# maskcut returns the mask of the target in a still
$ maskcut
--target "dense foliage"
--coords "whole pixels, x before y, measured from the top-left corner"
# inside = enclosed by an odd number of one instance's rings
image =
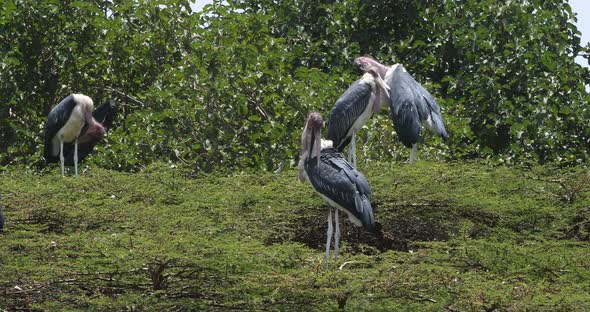
[[[574,58],[582,49],[571,9],[565,0],[541,1],[417,1],[403,0],[391,2],[350,0],[334,1],[307,1],[237,0],[205,6],[204,12],[192,12],[189,1],[154,0],[142,1],[53,1],[1,0],[0,13],[0,162],[33,164],[41,162],[42,126],[50,108],[74,91],[90,95],[98,105],[114,97],[122,109],[116,126],[91,162],[114,169],[132,170],[157,160],[183,161],[204,169],[221,167],[278,169],[294,164],[298,154],[298,140],[305,114],[316,109],[327,115],[336,99],[358,75],[351,66],[351,59],[367,53],[386,63],[402,62],[439,100],[451,137],[448,147],[428,136],[421,155],[450,159],[488,157],[504,161],[587,161],[590,144],[590,129],[584,125],[590,117],[586,104],[589,98],[585,86],[590,80],[588,70],[574,63]],[[361,133],[363,159],[405,159],[405,150],[395,138],[386,109]]]

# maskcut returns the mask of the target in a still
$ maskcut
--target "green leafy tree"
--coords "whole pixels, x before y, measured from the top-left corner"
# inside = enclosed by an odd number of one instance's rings
[[[338,48],[325,50],[324,59],[340,59],[333,64],[324,64],[327,71],[343,71],[330,66],[351,66],[344,61],[350,55],[369,54],[386,63],[401,62],[436,95],[440,102],[452,136],[449,152],[451,157],[484,157],[494,155],[504,160],[532,160],[542,162],[549,160],[587,160],[588,154],[589,131],[584,122],[588,117],[586,106],[588,95],[584,87],[589,83],[588,70],[575,63],[574,59],[582,50],[571,7],[564,1],[532,1],[524,2],[506,1],[395,1],[391,2],[373,1],[284,1],[279,4],[266,0],[245,0],[240,3],[254,12],[274,16],[273,22],[276,36],[295,38],[289,31],[294,29],[303,34],[296,37],[303,50],[310,50],[319,43],[327,42]],[[374,131],[384,147],[388,145],[389,137]]]
[[[590,81],[589,71],[573,62],[574,57],[583,52],[571,9],[566,1],[392,1],[289,1],[253,0],[215,1],[200,13],[191,12],[189,1],[58,1],[0,0],[0,109],[0,162],[34,164],[42,160],[42,126],[49,109],[69,93],[78,92],[90,95],[98,106],[113,97],[119,104],[120,114],[112,131],[89,162],[113,169],[135,170],[155,161],[179,161],[194,164],[198,168],[261,168],[272,171],[294,164],[298,157],[300,131],[307,113],[318,109],[327,119],[333,103],[359,75],[352,66],[352,58],[366,53],[387,64],[401,62],[439,99],[451,138],[448,146],[426,134],[425,155],[447,159],[489,157],[503,161],[566,162],[587,161],[590,133],[584,122],[588,119],[586,86]],[[405,150],[395,138],[388,111],[383,110],[361,134],[363,159],[405,159]]]

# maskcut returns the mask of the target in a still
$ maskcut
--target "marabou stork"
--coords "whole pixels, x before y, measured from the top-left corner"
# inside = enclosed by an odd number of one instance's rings
[[[102,125],[106,135],[112,126],[117,110],[116,104],[114,100],[110,100],[99,107],[92,113],[93,118],[100,124]],[[84,138],[90,134],[87,134],[88,125],[85,125],[81,132],[78,147],[78,162],[82,162],[90,153],[99,142],[101,138]],[[75,153],[73,144],[64,144],[64,157],[66,166],[73,166],[74,162],[73,157]]]
[[[358,57],[354,62],[362,71],[369,72],[369,71],[378,73],[389,87],[391,115],[397,135],[401,141],[406,147],[411,148],[409,163],[414,163],[417,150],[417,144],[420,138],[420,134],[423,124],[446,142],[448,136],[443,121],[440,109],[434,97],[415,80],[406,70],[402,64],[396,64],[390,67],[383,65],[368,57]]]
[[[346,161],[340,152],[332,146],[332,141],[321,139],[321,130],[323,123],[320,113],[314,112],[309,115],[302,136],[302,152],[298,167],[299,171],[299,178],[301,182],[308,181],[319,195],[329,203],[328,226],[326,249],[326,269],[329,262],[330,245],[334,229],[332,223],[332,210],[335,209],[334,217],[335,221],[334,254],[334,261],[336,262],[339,249],[340,230],[339,223],[339,211],[345,212],[348,216],[350,221],[357,226],[363,227],[371,232],[375,232],[375,222],[370,200],[370,186],[365,178],[356,168]]]
[[[328,125],[327,139],[332,141],[334,146],[338,151],[343,152],[344,148],[350,143],[350,147],[348,155],[348,161],[351,161],[356,167],[356,134],[366,123],[372,116],[380,110],[381,104],[386,102],[389,97],[388,87],[380,76],[374,70],[368,70],[361,79],[354,82],[343,94],[336,102],[332,109]]]
[[[75,175],[78,175],[78,145],[93,142],[98,142],[106,133],[105,129],[102,124],[98,123],[93,116],[92,113],[94,107],[92,99],[86,95],[78,94],[72,94],[65,98],[55,107],[50,111],[45,127],[45,148],[44,153],[45,159],[49,162],[55,162],[60,161],[62,177],[64,174],[64,164],[65,162],[64,143],[74,143],[72,159],[75,169]]]

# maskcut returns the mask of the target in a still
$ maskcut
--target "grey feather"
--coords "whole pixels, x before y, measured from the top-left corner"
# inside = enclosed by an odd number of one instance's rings
[[[373,212],[370,201],[371,191],[370,187],[366,179],[359,171],[346,161],[340,152],[333,148],[322,149],[320,159],[320,163],[318,167],[316,158],[306,160],[305,169],[309,179],[312,185],[316,191],[333,201],[345,209],[362,222],[364,228],[370,231],[374,231],[375,227],[375,222]]]
[[[77,104],[75,100],[73,95],[70,95],[64,99],[56,106],[52,109],[47,118],[45,126],[44,156],[48,162],[59,162],[59,155],[52,155],[51,150],[52,152],[52,139],[65,124],[68,120],[73,110]]]
[[[390,88],[390,107],[395,130],[402,143],[409,147],[418,142],[422,124],[430,118],[434,128],[430,129],[446,141],[448,136],[443,121],[440,109],[434,97],[425,89],[404,69],[403,65],[398,64],[386,82]]]
[[[363,83],[360,78],[352,84],[342,95],[336,102],[332,109],[329,121],[326,139],[333,141],[334,147],[341,151],[348,145],[351,139],[351,135],[350,130],[355,122],[363,113],[369,103],[372,93],[375,92],[370,84]]]

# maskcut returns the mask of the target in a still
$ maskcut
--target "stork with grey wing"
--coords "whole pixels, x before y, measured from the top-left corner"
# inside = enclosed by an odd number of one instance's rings
[[[360,57],[355,59],[355,63],[363,72],[374,72],[378,73],[389,87],[389,91],[391,115],[397,135],[402,143],[407,147],[411,148],[409,163],[415,162],[417,147],[420,137],[422,126],[423,124],[434,133],[446,141],[448,137],[444,124],[440,109],[434,97],[413,78],[401,64],[396,64],[390,67],[381,64],[369,57]]]

